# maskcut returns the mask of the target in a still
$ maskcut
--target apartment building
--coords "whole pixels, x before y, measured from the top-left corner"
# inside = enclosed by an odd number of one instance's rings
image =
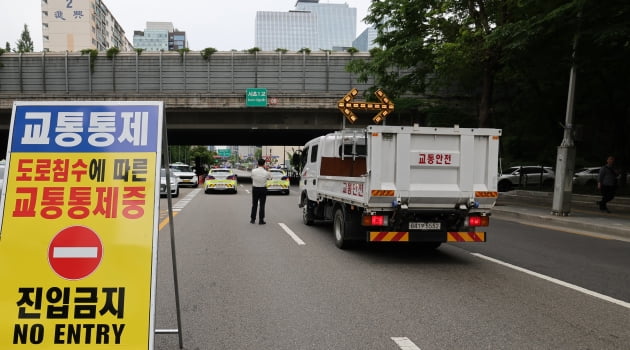
[[[86,49],[95,49],[99,51],[105,51],[112,47],[116,47],[123,51],[133,51],[133,46],[125,36],[125,32],[102,0],[41,0],[43,44],[44,51],[56,52],[71,51],[80,51]]]

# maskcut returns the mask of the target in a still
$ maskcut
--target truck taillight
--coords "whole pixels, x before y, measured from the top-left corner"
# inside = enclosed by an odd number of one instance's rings
[[[387,226],[388,224],[388,218],[387,216],[379,215],[367,215],[362,217],[362,225],[365,226]]]
[[[470,227],[483,226],[488,226],[489,224],[489,217],[487,216],[472,216],[468,217],[468,225],[466,225]]]

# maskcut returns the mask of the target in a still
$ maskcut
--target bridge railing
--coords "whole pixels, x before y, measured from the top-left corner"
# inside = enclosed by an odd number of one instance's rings
[[[369,53],[323,52],[307,53],[245,52],[216,52],[206,60],[197,52],[191,51],[186,53],[170,52],[143,53],[125,52],[109,58],[103,51],[93,58],[88,54],[66,52],[62,53],[41,52],[37,53],[6,53],[0,56],[0,93],[123,93],[127,92],[142,93],[167,92],[216,93],[239,93],[248,88],[266,88],[271,92],[304,93],[333,92],[342,96],[354,87],[362,91],[375,84],[371,81],[360,83],[355,75],[346,71],[347,64],[354,59],[370,59]]]

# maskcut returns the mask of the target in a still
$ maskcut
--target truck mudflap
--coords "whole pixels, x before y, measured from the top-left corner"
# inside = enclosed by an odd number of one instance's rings
[[[368,234],[368,242],[486,242],[486,232],[463,231],[457,232],[413,232],[379,231],[370,231]]]

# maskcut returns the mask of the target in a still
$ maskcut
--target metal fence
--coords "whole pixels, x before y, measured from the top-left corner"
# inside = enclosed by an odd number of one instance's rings
[[[0,57],[0,93],[122,93],[126,92],[143,93],[159,92],[222,93],[231,93],[243,91],[247,88],[266,88],[272,92],[292,92],[296,93],[339,92],[341,96],[354,87],[362,91],[373,85],[372,81],[360,83],[355,75],[346,71],[346,67],[352,59],[370,60],[369,53],[340,53],[319,52],[315,53],[237,52],[216,52],[206,60],[197,52],[191,51],[186,53],[170,52],[143,53],[127,52],[111,57],[102,52],[92,59],[89,54],[73,53],[6,53]]]

